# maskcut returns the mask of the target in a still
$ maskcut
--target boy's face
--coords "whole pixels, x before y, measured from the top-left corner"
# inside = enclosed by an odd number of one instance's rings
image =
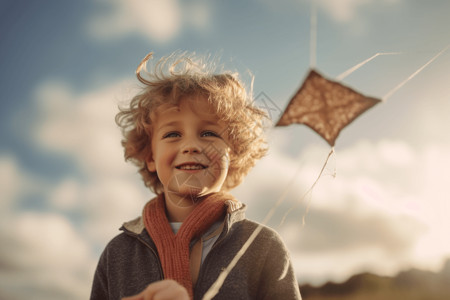
[[[158,111],[153,119],[152,150],[152,156],[147,161],[147,167],[152,172],[156,171],[159,179],[163,185],[166,200],[170,199],[174,203],[180,206],[186,206],[193,205],[198,197],[220,191],[228,173],[229,161],[229,146],[225,123],[218,120],[217,116],[211,112],[206,98],[202,96],[188,96],[181,100],[179,106],[164,108]]]

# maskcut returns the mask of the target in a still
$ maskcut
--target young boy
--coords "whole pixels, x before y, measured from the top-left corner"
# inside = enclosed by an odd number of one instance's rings
[[[116,119],[124,134],[125,158],[138,166],[145,183],[156,195],[143,209],[142,216],[123,225],[122,232],[109,243],[101,256],[94,278],[91,299],[172,299],[201,299],[257,227],[257,223],[244,219],[245,206],[226,192],[239,184],[254,164],[266,151],[265,142],[262,136],[262,120],[265,116],[264,112],[253,106],[245,90],[233,74],[214,75],[207,71],[204,64],[196,64],[188,56],[175,54],[161,60],[146,80],[139,74],[151,54],[143,60],[137,70],[137,77],[144,85],[142,92],[133,98],[129,106],[121,109]],[[259,234],[226,278],[215,299],[301,299],[299,291],[287,250],[277,233],[264,226]]]

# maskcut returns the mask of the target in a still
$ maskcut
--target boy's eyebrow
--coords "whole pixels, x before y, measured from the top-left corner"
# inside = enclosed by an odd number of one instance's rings
[[[171,121],[173,122],[164,123],[160,126],[156,128],[158,129],[155,130],[159,130],[165,127],[175,126],[179,124],[179,121]]]
[[[215,121],[206,120],[202,120],[202,123],[205,123],[207,125],[215,125],[219,126],[218,122],[214,120]]]

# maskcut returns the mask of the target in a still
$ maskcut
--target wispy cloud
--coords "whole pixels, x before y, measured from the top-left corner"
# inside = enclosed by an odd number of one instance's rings
[[[90,34],[97,38],[104,39],[114,39],[135,33],[142,35],[146,38],[158,43],[165,43],[177,37],[183,28],[190,27],[201,30],[206,30],[210,21],[211,5],[205,1],[192,1],[186,3],[176,0],[169,0],[165,1],[157,0],[142,0],[126,1],[115,0],[111,1],[99,1],[99,5],[104,9],[98,11],[88,22],[87,27]]]

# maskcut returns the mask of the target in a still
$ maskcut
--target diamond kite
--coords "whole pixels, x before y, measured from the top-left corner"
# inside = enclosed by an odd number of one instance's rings
[[[307,125],[327,141],[329,145],[333,147],[338,136],[341,130],[361,114],[382,101],[376,98],[368,97],[345,86],[338,82],[327,79],[316,71],[311,69],[306,79],[297,93],[293,96],[281,117],[275,126],[286,126],[295,123]]]

